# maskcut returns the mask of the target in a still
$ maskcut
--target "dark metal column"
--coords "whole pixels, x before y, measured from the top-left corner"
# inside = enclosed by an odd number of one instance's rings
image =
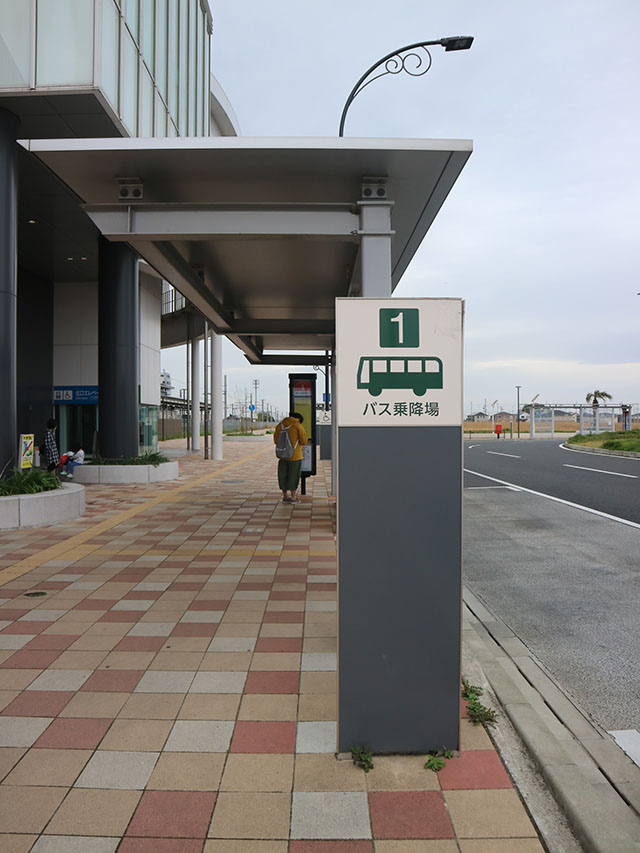
[[[16,374],[17,278],[17,206],[18,172],[16,140],[17,136],[18,120],[14,115],[4,110],[0,110],[0,394],[3,410],[0,420],[0,471],[15,464],[18,439],[17,431]]]
[[[137,256],[126,244],[109,242],[100,236],[99,253],[99,452],[102,457],[113,458],[139,455],[139,301]]]

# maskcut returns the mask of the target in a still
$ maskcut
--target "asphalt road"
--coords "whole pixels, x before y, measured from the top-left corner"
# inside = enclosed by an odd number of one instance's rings
[[[598,510],[597,514],[468,473],[465,474],[465,582],[519,637],[565,689],[604,729],[640,729],[640,528],[633,522],[640,521],[640,461],[560,451],[557,442],[468,442],[465,452],[465,468],[506,482]],[[598,469],[594,472],[564,467],[573,464]],[[631,520],[631,524],[608,518],[599,512]],[[629,473],[627,478],[601,472]],[[495,456],[498,451],[512,456]]]
[[[562,449],[560,440],[508,440],[483,439],[475,441],[465,441],[465,469],[479,473],[632,521],[640,523],[640,459],[608,456]]]

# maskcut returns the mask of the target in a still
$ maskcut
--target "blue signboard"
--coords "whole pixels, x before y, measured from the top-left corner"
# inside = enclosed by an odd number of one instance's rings
[[[92,385],[73,385],[71,386],[54,386],[53,391],[53,400],[55,404],[68,405],[98,405],[98,386]]]

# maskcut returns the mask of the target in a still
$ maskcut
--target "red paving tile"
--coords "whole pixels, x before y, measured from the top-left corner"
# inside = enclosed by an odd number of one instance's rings
[[[146,591],[143,590],[139,591],[132,591],[125,594],[122,598],[122,600],[156,600],[161,597],[163,593],[160,591]]]
[[[30,611],[27,609],[4,609],[0,608],[0,621],[9,621],[18,619]]]
[[[230,599],[217,599],[215,600],[194,600],[188,604],[188,610],[195,611],[217,611],[226,609],[229,603]]]
[[[285,637],[281,638],[273,637],[264,637],[258,639],[255,649],[256,652],[302,652],[303,638],[295,638]]]
[[[143,674],[142,670],[99,670],[94,672],[80,688],[82,691],[101,692],[129,692],[133,691]]]
[[[0,666],[1,668],[18,669],[45,669],[61,654],[61,650],[27,650],[23,649],[8,657]]]
[[[58,650],[62,651],[67,649],[78,639],[80,635],[71,635],[41,634],[30,641],[24,646],[23,650],[38,650],[42,649],[53,650]]]
[[[62,718],[53,721],[47,729],[35,743],[34,748],[88,749],[95,749],[103,738],[107,730],[112,723],[112,719]]]
[[[308,841],[291,841],[289,847],[289,853],[373,853],[373,842],[362,840],[357,841],[353,840],[327,841]]]
[[[180,838],[205,839],[216,799],[216,793],[146,791],[142,797],[127,830],[127,836],[139,836],[163,838]]]
[[[49,621],[25,621],[21,622],[15,622],[0,632],[3,634],[18,634],[22,635],[27,634],[31,634],[36,635],[50,627],[53,623]],[[0,615],[0,621],[2,618]]]
[[[119,611],[110,610],[100,617],[99,622],[126,622],[135,623],[143,616],[145,611],[133,611],[117,610]]]
[[[454,832],[442,796],[439,792],[377,792],[369,793],[369,801],[372,827],[374,839],[419,839],[454,838]]]
[[[248,673],[244,692],[248,694],[290,694],[297,693],[299,689],[300,675],[299,671],[275,672],[261,672],[257,671]]]
[[[471,750],[462,752],[461,756],[450,760],[438,774],[438,779],[443,790],[470,789],[487,789],[508,788],[512,787],[512,782],[499,757],[493,749],[486,750]]]
[[[203,849],[204,839],[175,839],[147,838],[133,838],[129,837],[124,839],[118,848],[119,853],[200,853]]]
[[[60,691],[35,691],[24,691],[19,695],[2,711],[2,715],[17,716],[31,716],[56,717],[74,696],[74,692]]]
[[[305,600],[306,596],[306,591],[276,591],[270,593],[269,600],[272,601],[296,601]]]
[[[170,585],[167,591],[200,591],[204,587],[204,583],[179,582],[175,582]]]
[[[170,637],[214,637],[219,623],[185,623],[177,624],[171,633]]]
[[[279,754],[294,753],[297,727],[295,722],[259,722],[237,721],[230,749],[233,753],[266,753]]]

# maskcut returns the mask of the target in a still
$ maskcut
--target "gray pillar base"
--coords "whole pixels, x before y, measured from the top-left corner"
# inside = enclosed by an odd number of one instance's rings
[[[354,745],[368,745],[374,753],[423,753],[443,746],[455,750],[459,745],[461,622],[461,559],[462,431],[460,427],[415,427],[339,427],[338,434],[339,684],[338,693],[338,752],[348,752]]]

